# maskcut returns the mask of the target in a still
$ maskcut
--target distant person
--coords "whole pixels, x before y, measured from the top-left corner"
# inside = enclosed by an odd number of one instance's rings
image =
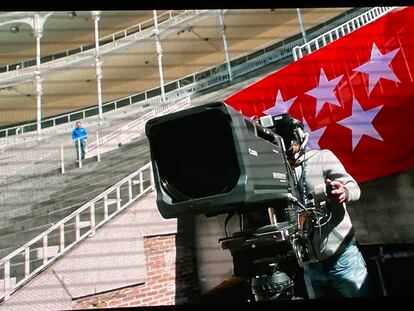
[[[73,139],[75,143],[76,153],[78,161],[79,161],[79,153],[82,160],[85,158],[85,147],[87,140],[87,133],[86,129],[82,126],[80,121],[78,121],[75,128],[72,132],[72,139]],[[80,153],[79,150],[79,146],[80,148]]]

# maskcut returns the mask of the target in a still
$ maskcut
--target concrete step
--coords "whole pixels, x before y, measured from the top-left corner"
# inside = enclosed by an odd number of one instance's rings
[[[0,241],[0,249],[9,249],[14,247],[16,249],[37,236],[49,228],[54,224],[58,222],[79,208],[79,206],[75,206],[63,210],[57,211],[47,217],[39,217],[26,221],[26,225],[30,229],[12,232],[6,235],[4,235]],[[48,245],[59,245],[59,238],[60,240],[59,232],[55,232],[50,235]],[[96,210],[95,215],[95,219],[99,221],[99,220],[103,219],[104,213],[103,208],[100,210]],[[80,222],[89,222],[90,220],[88,212],[87,210],[81,217]],[[65,230],[65,235],[70,236],[71,232],[74,232],[74,226],[73,224],[69,230]],[[116,206],[110,206],[109,208],[110,214],[116,210]],[[23,244],[22,241],[26,241]],[[74,234],[72,236],[74,239]]]
[[[0,210],[0,217],[3,221],[3,225],[0,229],[0,250],[1,258],[23,245],[43,232],[48,228],[62,219],[143,165],[148,163],[150,158],[148,142],[145,136],[134,140],[118,149],[109,152],[103,155],[100,163],[93,159],[88,159],[83,162],[83,167],[79,168],[75,163],[65,166],[66,173],[61,175],[57,168],[50,170],[43,166],[39,171],[33,170],[27,175],[12,179],[6,194],[1,196],[2,203],[8,208]],[[74,224],[65,231],[65,240],[70,241],[75,239]],[[60,238],[58,233],[50,235],[48,243],[50,247],[58,245]],[[128,200],[128,189],[121,189],[121,200]],[[103,219],[103,207],[97,210],[95,217]],[[116,208],[116,203],[109,206],[110,212]]]
[[[5,211],[12,211],[18,215],[27,214],[30,205],[34,206],[33,202],[39,202],[48,203],[49,200],[61,200],[62,197],[68,195],[68,189],[75,189],[80,188],[87,193],[89,187],[99,188],[103,190],[117,182],[116,178],[121,179],[137,168],[146,163],[149,159],[148,153],[144,160],[140,157],[140,153],[150,152],[142,149],[138,146],[143,143],[139,143],[135,148],[135,151],[128,155],[128,149],[134,148],[127,145],[114,152],[115,154],[104,158],[100,163],[91,160],[81,168],[74,167],[64,175],[54,174],[47,173],[29,178],[21,182],[19,190],[15,192],[9,188],[8,195],[2,196],[2,204],[8,208],[3,210],[3,216]],[[27,191],[33,192],[39,199],[37,200],[27,195]],[[42,183],[36,183],[35,180],[41,179]],[[16,213],[21,209],[26,210],[26,212],[22,212]],[[9,214],[5,217],[13,217],[13,214]],[[19,194],[26,194],[22,196]]]
[[[49,228],[51,224],[45,224],[45,225],[28,229],[24,229],[20,228],[20,231],[18,225],[15,232],[7,233],[1,235],[2,237],[0,241],[0,250],[7,249],[13,251],[28,242],[33,238],[40,234]],[[16,232],[19,232],[18,235],[19,235],[17,238]],[[0,257],[1,258],[8,254],[3,254],[5,255]]]
[[[77,197],[74,199],[67,199],[62,201],[58,201],[48,206],[42,206],[39,203],[39,209],[34,211],[28,215],[13,219],[14,224],[1,229],[0,230],[0,234],[2,238],[0,241],[0,248],[7,248],[17,244],[21,241],[28,241],[36,236],[54,224],[58,222],[85,204],[85,200],[81,197]],[[128,189],[126,185],[121,187],[120,196],[122,202],[128,201]],[[116,204],[112,203],[116,200],[115,193],[113,193],[107,197],[110,201],[109,207],[110,211],[116,209]],[[96,218],[103,216],[103,200],[101,200],[97,206]],[[95,197],[103,191],[95,190]],[[89,212],[90,211],[86,211],[87,217]],[[39,228],[42,230],[35,230]]]
[[[43,206],[39,203],[39,208],[31,213],[23,216],[16,217],[11,220],[14,224],[0,229],[0,235],[2,238],[0,241],[0,247],[4,247],[4,245],[9,245],[10,243],[15,243],[17,236],[22,236],[26,241],[27,237],[25,231],[32,232],[32,228],[47,228],[51,225],[58,222],[85,204],[85,200],[81,198],[83,197],[77,198],[71,199],[67,199],[63,201],[58,201],[50,205]],[[126,186],[122,186],[121,189],[121,200],[128,200],[128,190]],[[110,200],[115,200],[115,193],[113,193],[107,198]],[[103,191],[95,190],[95,193],[91,192],[90,194],[95,194],[94,198]],[[103,200],[98,202],[103,206]],[[31,238],[34,238],[33,234],[29,234]],[[11,240],[11,236],[15,237],[12,242]],[[6,244],[2,241],[7,241]]]
[[[45,224],[34,227],[29,230],[17,232],[2,236],[2,240],[0,242],[0,258],[5,256],[43,232],[51,226],[54,222],[56,223],[72,212],[78,208],[71,208],[64,211],[55,212],[46,222],[43,220],[46,218],[39,218],[36,220],[40,223],[45,222]],[[75,231],[75,225],[74,218],[65,224],[65,246],[75,241],[76,236]],[[88,231],[91,227],[89,210],[87,210],[80,214],[80,235],[82,235]],[[48,246],[56,246],[60,245],[60,230],[56,229],[48,235]],[[95,209],[95,223],[98,223],[104,219],[105,215],[103,204]],[[111,202],[108,206],[108,215],[110,215],[117,210],[117,206],[116,202]],[[42,239],[30,249],[38,247],[41,248],[43,245]],[[17,256],[20,258],[14,259],[14,262],[24,261],[23,256]],[[122,202],[126,202],[129,198],[121,198]],[[22,243],[23,240],[27,242]]]

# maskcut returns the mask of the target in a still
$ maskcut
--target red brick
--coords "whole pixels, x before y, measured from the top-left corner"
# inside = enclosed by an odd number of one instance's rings
[[[157,291],[151,291],[147,293],[148,296],[152,296],[158,293]]]
[[[164,293],[168,291],[170,286],[164,285],[163,286],[163,287],[157,290],[160,292]]]
[[[154,300],[158,300],[164,297],[164,294],[156,294],[158,295],[154,295],[153,298]]]
[[[146,303],[151,301],[152,299],[152,297],[147,297],[143,299],[142,298],[142,303]]]
[[[195,281],[194,274],[195,271],[193,267],[194,262],[192,253],[184,247],[180,247],[181,259],[171,258],[171,251],[175,251],[176,235],[169,235],[167,236],[150,237],[144,239],[144,244],[146,257],[147,283],[106,294],[74,303],[74,307],[91,307],[93,302],[98,302],[114,304],[120,305],[128,302],[129,305],[151,305],[174,304],[176,298],[174,289],[176,280],[176,276],[175,272],[176,266],[186,267],[186,271],[179,278],[184,287],[180,292],[180,297],[193,294],[192,289],[198,287],[198,283]],[[189,286],[188,290],[184,289]]]
[[[137,306],[143,306],[143,304],[141,300],[135,300],[137,301],[133,301],[128,304],[130,307]]]
[[[136,300],[129,302],[129,306],[141,306],[143,304],[142,299],[136,299]]]
[[[115,298],[121,299],[129,296],[129,293],[123,293],[115,296],[117,297]]]
[[[166,297],[164,298],[163,298],[159,301],[162,302],[170,302],[172,299],[172,297]]]
[[[116,307],[127,307],[130,305],[127,303],[125,304],[121,304]]]
[[[144,289],[144,287],[140,287],[135,289],[130,293],[128,294],[130,295],[139,295],[141,294],[143,289]]]
[[[121,302],[117,301],[112,301],[107,303],[109,304],[106,306],[111,307],[112,307],[116,306]]]
[[[136,299],[136,296],[128,296],[130,297],[123,298],[122,301],[123,303],[132,301]]]
[[[163,289],[163,284],[153,284],[155,285],[151,286],[151,289],[155,290],[159,290]]]

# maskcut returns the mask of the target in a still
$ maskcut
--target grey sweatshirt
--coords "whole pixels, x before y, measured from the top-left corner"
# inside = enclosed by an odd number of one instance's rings
[[[330,211],[330,215],[318,223],[314,231],[312,242],[317,257],[319,261],[329,258],[334,255],[339,254],[354,240],[354,231],[345,203],[340,203],[335,199],[328,199],[325,184],[326,179],[335,180],[342,182],[346,189],[348,201],[354,201],[359,199],[360,195],[360,188],[352,176],[346,172],[345,168],[336,156],[330,150],[321,150],[319,151],[307,149],[304,156],[299,159],[295,168],[295,172],[299,180],[299,185],[302,191],[305,187],[306,194],[313,194],[316,199],[321,202],[326,202],[327,211]],[[301,173],[305,170],[305,176]]]

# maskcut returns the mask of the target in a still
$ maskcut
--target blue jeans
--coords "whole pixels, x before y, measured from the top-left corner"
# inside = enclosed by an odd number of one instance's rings
[[[365,261],[362,255],[356,245],[352,243],[347,247],[343,253],[339,255],[320,262],[303,264],[304,272],[304,278],[309,298],[314,299],[342,297],[352,298],[363,297],[371,297],[373,293],[369,279]]]
[[[79,142],[77,141],[80,141],[80,153],[81,159],[84,159],[85,157],[85,144],[84,139],[77,139],[76,141],[75,139],[76,156],[79,161],[79,152],[78,147],[79,149]]]

